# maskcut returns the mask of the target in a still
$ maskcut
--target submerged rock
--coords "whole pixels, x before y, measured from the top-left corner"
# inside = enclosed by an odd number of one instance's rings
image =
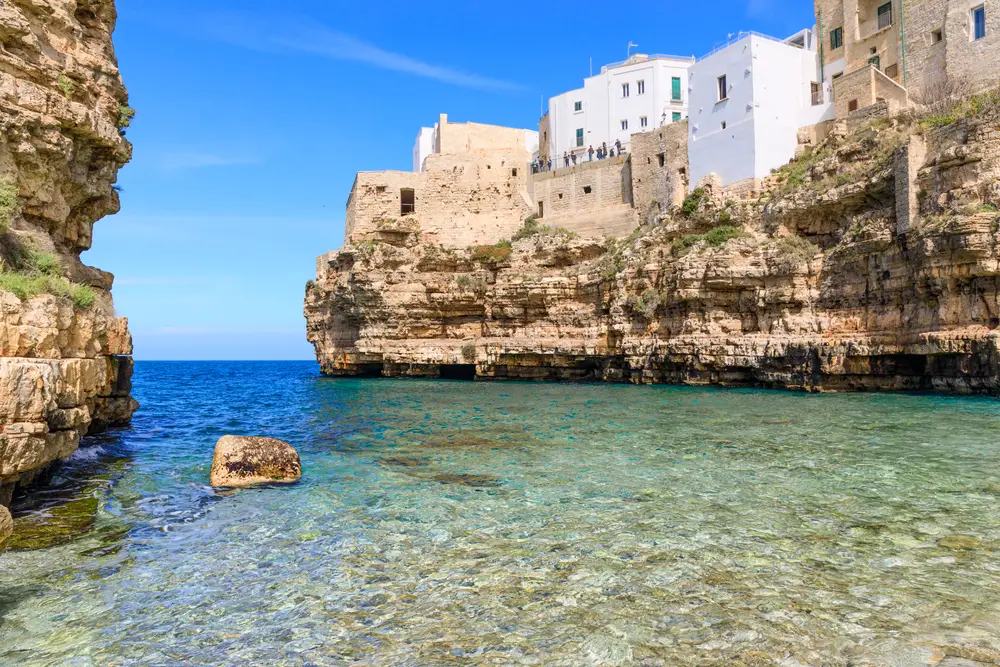
[[[977,548],[981,542],[973,536],[957,535],[947,535],[940,538],[937,543],[940,547],[951,550],[968,550]]]
[[[216,445],[211,472],[211,486],[245,487],[268,483],[291,483],[299,480],[301,476],[301,463],[297,451],[287,443],[273,438],[226,435],[220,438]]]
[[[9,510],[0,504],[0,548],[2,548],[4,544],[13,533],[13,521]]]

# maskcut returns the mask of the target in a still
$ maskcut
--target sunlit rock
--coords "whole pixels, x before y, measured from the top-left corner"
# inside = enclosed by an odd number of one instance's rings
[[[247,487],[260,484],[273,483],[289,483],[297,481],[301,476],[301,465],[299,455],[295,449],[285,442],[270,438],[226,435],[220,438],[216,445],[211,472],[211,485],[222,487]]]

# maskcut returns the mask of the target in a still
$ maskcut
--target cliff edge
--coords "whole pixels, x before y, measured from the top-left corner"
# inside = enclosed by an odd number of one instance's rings
[[[632,381],[780,387],[814,391],[928,389],[968,393],[1000,390],[1000,94],[992,91],[929,113],[890,114],[885,105],[830,126],[829,135],[752,191],[705,183],[675,207],[642,200],[635,204],[656,214],[628,238],[608,241],[587,240],[528,221],[511,243],[451,249],[421,241],[419,233],[384,235],[318,257],[316,278],[306,289],[307,332],[325,374]]]
[[[28,483],[51,463],[74,453],[82,436],[112,425],[127,424],[138,405],[131,397],[131,339],[125,319],[116,317],[110,292],[114,276],[80,262],[80,254],[91,246],[93,223],[118,211],[117,172],[131,157],[131,144],[123,137],[132,117],[111,41],[117,14],[112,0],[8,0],[0,4],[0,376],[0,504],[9,504],[15,486]]]

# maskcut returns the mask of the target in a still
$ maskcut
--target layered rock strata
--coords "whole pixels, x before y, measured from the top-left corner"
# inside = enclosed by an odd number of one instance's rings
[[[767,386],[817,391],[930,389],[959,392],[992,392],[1000,388],[1000,212],[1000,99],[994,94],[952,116],[921,119],[914,114],[891,116],[882,108],[837,125],[825,140],[763,184],[763,190],[703,188],[620,242],[580,240],[552,231],[496,247],[453,249],[422,243],[417,233],[391,242],[351,245],[318,258],[316,280],[306,287],[307,334],[325,374],[625,381]]]
[[[84,434],[129,421],[138,404],[130,397],[131,339],[125,319],[116,317],[110,291],[114,276],[81,263],[79,254],[91,246],[93,223],[120,208],[115,185],[118,170],[131,158],[131,147],[123,134],[131,115],[111,41],[117,14],[112,0],[9,0],[0,4],[0,189],[10,194],[0,207],[0,267],[7,281],[0,285],[0,504],[8,504],[15,485],[28,483],[54,461],[72,455]],[[18,290],[11,286],[21,279],[47,281],[64,289]],[[25,257],[43,258],[34,269],[37,275],[24,272]]]

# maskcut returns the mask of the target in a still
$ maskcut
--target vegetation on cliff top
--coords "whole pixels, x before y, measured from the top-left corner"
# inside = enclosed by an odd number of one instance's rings
[[[9,291],[23,301],[42,294],[47,294],[70,299],[78,309],[88,309],[94,304],[96,297],[94,290],[87,286],[71,282],[61,275],[61,266],[57,257],[50,253],[42,252],[5,237],[0,248],[0,291]]]
[[[517,241],[536,236],[547,235],[562,236],[568,239],[576,238],[577,234],[561,227],[553,227],[546,225],[539,225],[537,221],[538,215],[532,215],[526,218],[522,228],[513,235],[512,240]]]

